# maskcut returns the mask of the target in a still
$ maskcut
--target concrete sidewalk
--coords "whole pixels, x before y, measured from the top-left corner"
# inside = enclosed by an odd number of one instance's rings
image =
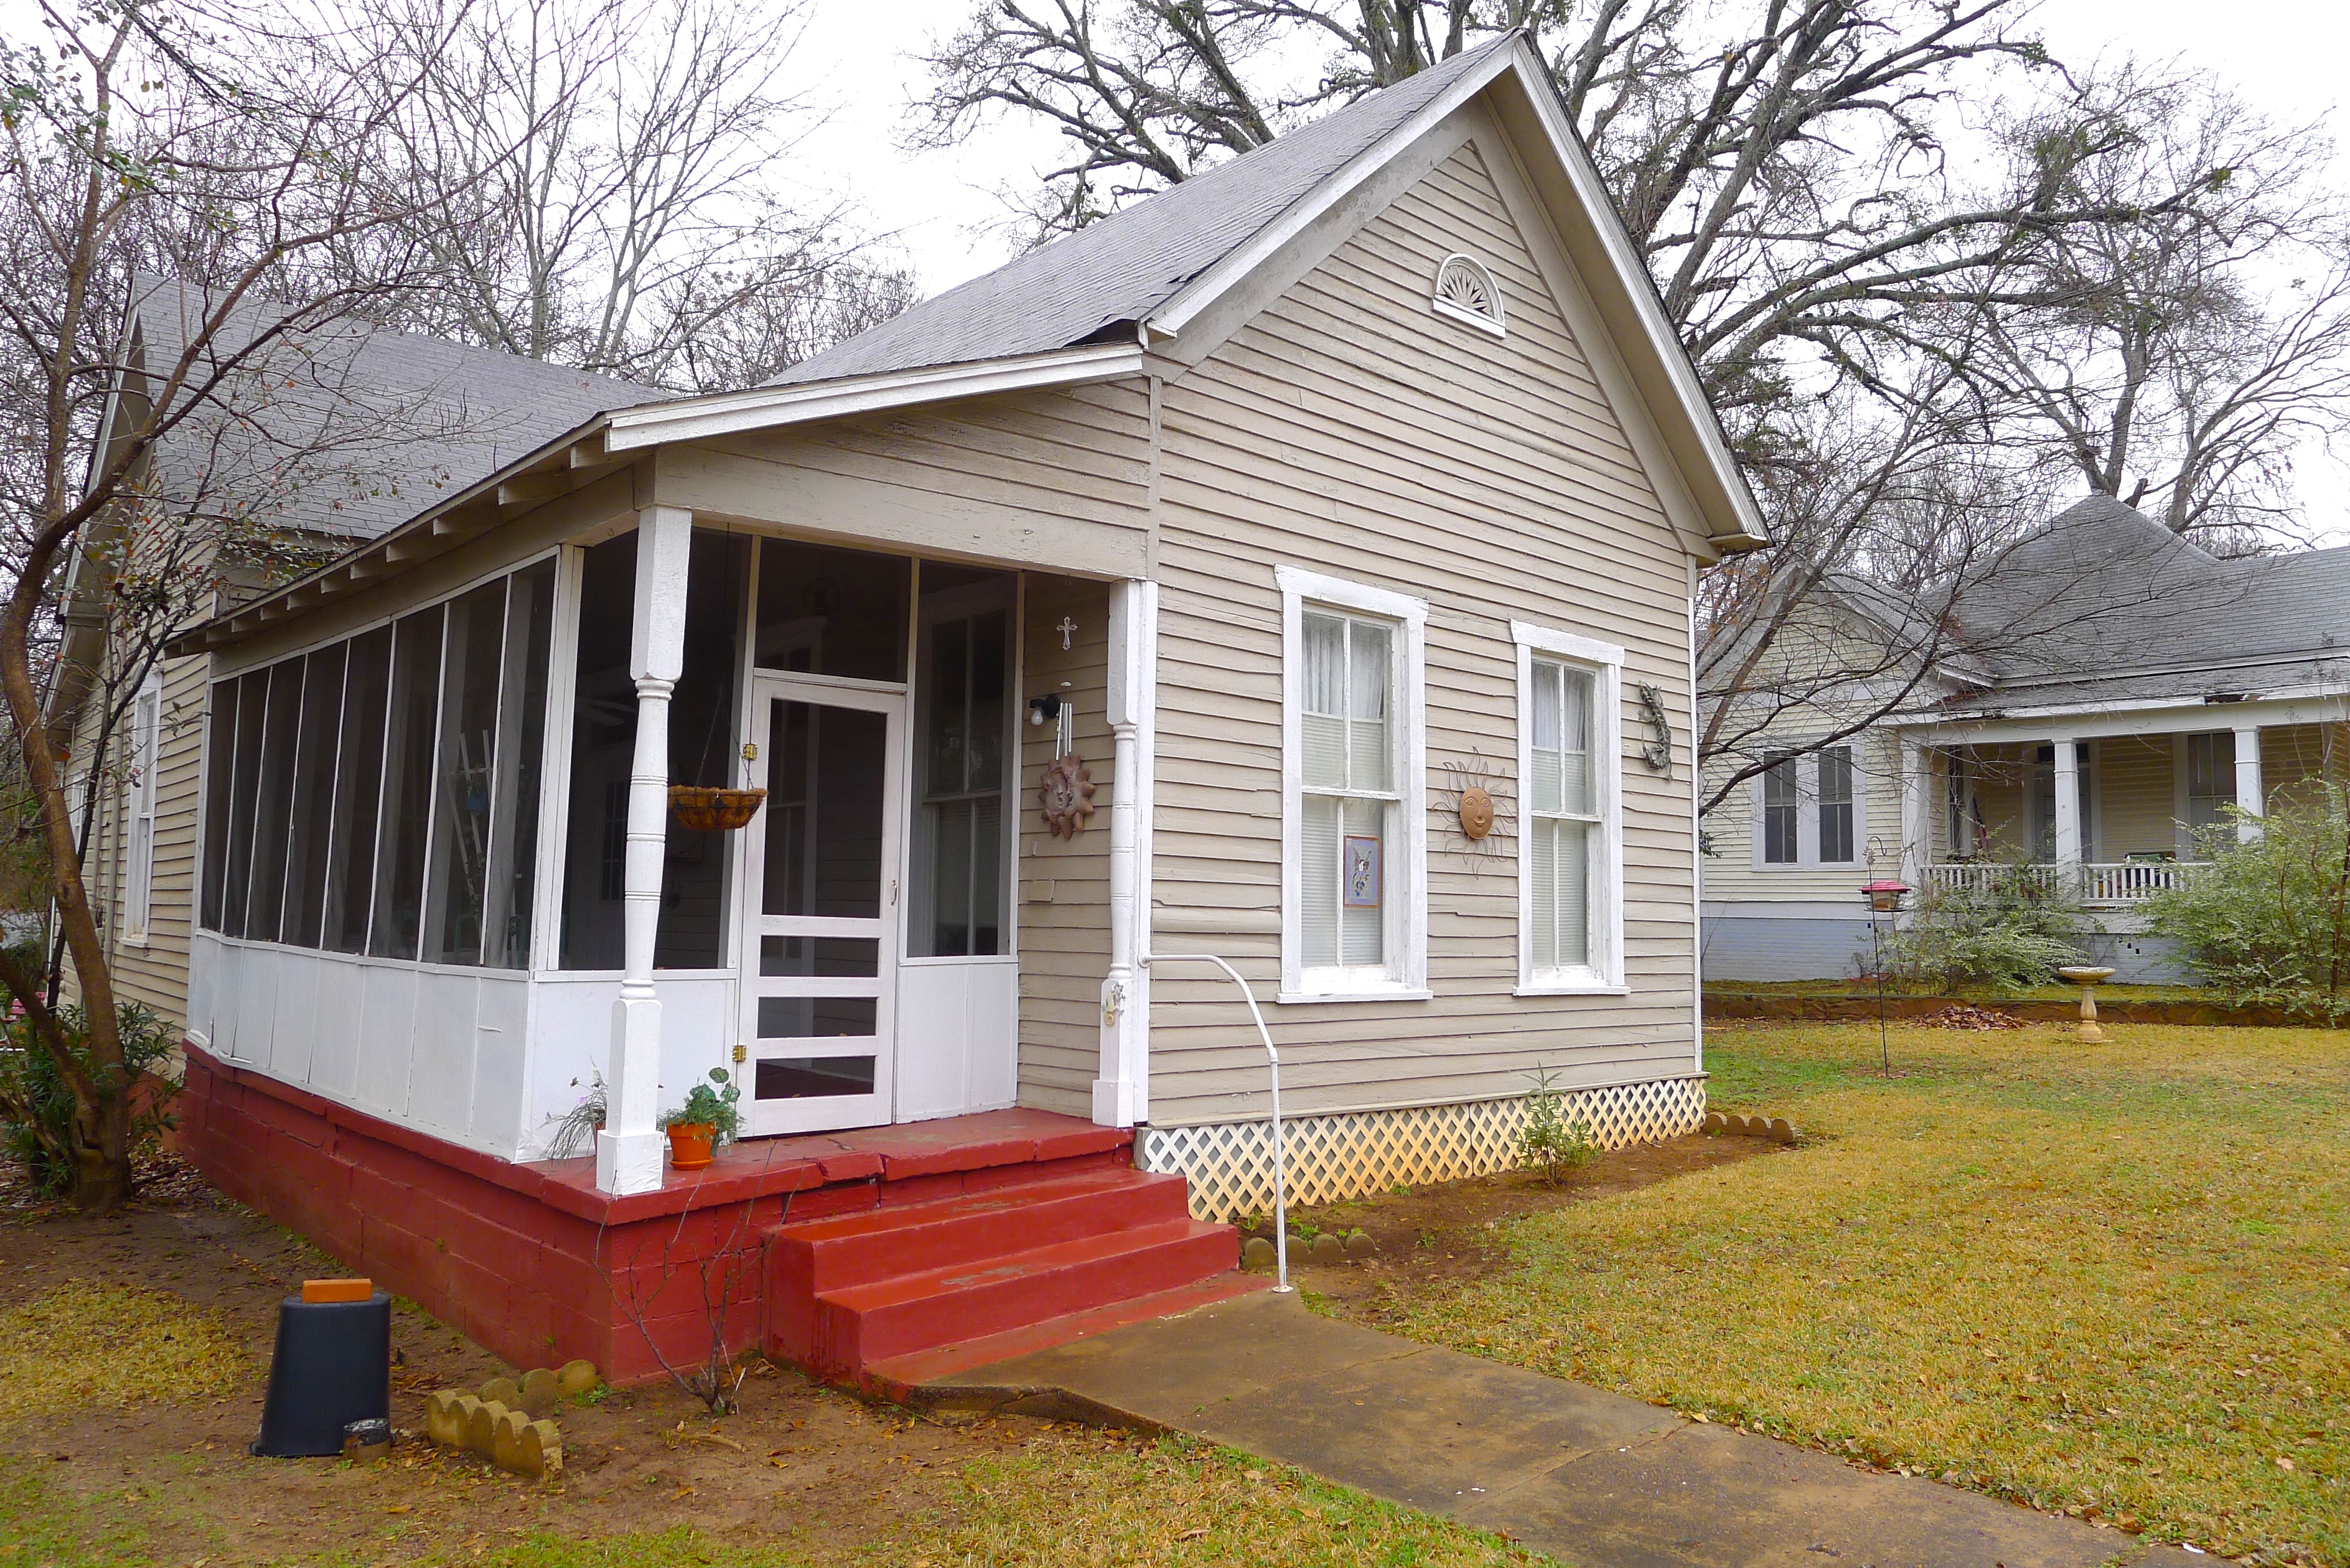
[[[1687,1419],[1632,1399],[1310,1314],[1292,1297],[1262,1293],[929,1381],[914,1391],[918,1402],[938,1408],[1011,1410],[1180,1431],[1303,1468],[1327,1480],[1510,1535],[1544,1552],[1591,1568],[1684,1565],[1908,1568],[2085,1568],[2106,1563],[2176,1566],[2219,1560],[2137,1544],[2134,1537],[1927,1481],[1866,1471],[1811,1450]]]

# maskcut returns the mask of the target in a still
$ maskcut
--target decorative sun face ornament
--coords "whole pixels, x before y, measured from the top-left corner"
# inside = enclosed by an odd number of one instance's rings
[[[1045,768],[1039,792],[1039,801],[1045,824],[1055,837],[1073,838],[1097,809],[1092,803],[1096,789],[1086,765],[1074,752],[1064,754]]]
[[[1461,791],[1458,804],[1458,815],[1461,833],[1472,842],[1484,839],[1492,830],[1495,815],[1493,802],[1489,793],[1482,787],[1471,785]]]

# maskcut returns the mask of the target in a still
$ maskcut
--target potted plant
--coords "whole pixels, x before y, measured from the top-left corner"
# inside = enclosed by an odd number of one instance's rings
[[[708,1083],[695,1084],[682,1106],[663,1115],[660,1122],[670,1139],[672,1167],[681,1169],[704,1168],[713,1162],[715,1146],[738,1135],[740,1088],[731,1084],[727,1071],[712,1068]]]

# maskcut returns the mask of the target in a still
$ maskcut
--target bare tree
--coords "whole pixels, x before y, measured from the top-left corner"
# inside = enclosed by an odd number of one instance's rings
[[[2047,304],[1990,314],[1980,375],[2012,396],[2043,444],[2051,473],[2149,509],[2173,530],[2224,550],[2251,547],[2290,525],[2289,467],[2295,448],[2331,437],[2350,412],[2350,214],[2327,186],[2330,143],[2309,127],[2273,127],[2232,97],[2194,79],[2141,82],[2126,71],[2107,91],[2132,133],[2074,165],[2066,181],[2079,204],[2141,208],[2137,221],[2054,232],[2022,256],[2022,292]],[[2193,182],[2192,202],[2163,207],[2161,195]]]
[[[131,550],[115,580],[135,595],[142,571],[168,568],[169,552],[123,520],[140,510],[152,456],[174,434],[213,422],[223,446],[260,450],[240,406],[281,395],[309,358],[299,342],[390,298],[411,275],[396,247],[380,250],[375,278],[316,287],[300,265],[330,248],[417,217],[406,193],[369,182],[366,156],[414,93],[416,75],[364,24],[276,32],[263,13],[120,0],[72,13],[50,0],[37,37],[0,43],[6,161],[0,188],[0,371],[14,394],[0,428],[0,540],[5,539],[6,597],[0,601],[0,692],[39,822],[59,931],[80,989],[87,1022],[78,1038],[63,1025],[39,975],[0,952],[0,979],[24,1006],[34,1047],[48,1053],[75,1099],[70,1198],[88,1209],[116,1208],[130,1195],[131,1110],[112,981],[74,837],[63,737],[51,734],[34,658],[53,641],[62,570],[84,545]],[[146,367],[131,397],[123,320],[137,268],[161,262],[197,283],[172,350]]]
[[[788,364],[904,307],[911,289],[904,272],[876,261],[842,203],[795,192],[788,182],[795,140],[815,118],[805,99],[784,88],[800,0],[776,6],[728,0],[481,0],[444,48],[440,0],[371,0],[411,51],[420,87],[377,151],[388,169],[438,179],[453,172],[467,197],[448,211],[413,192],[408,205],[433,218],[400,237],[429,253],[442,286],[409,297],[403,322],[432,334],[681,390],[729,389],[769,379]]]

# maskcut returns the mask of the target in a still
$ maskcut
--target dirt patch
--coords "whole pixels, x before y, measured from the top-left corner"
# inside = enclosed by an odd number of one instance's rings
[[[1506,1266],[1509,1255],[1497,1232],[1504,1222],[1769,1153],[1780,1147],[1754,1137],[1690,1136],[1611,1151],[1553,1186],[1531,1171],[1511,1171],[1462,1181],[1403,1189],[1291,1214],[1293,1226],[1344,1233],[1360,1229],[1376,1241],[1377,1252],[1359,1262],[1315,1263],[1293,1241],[1290,1268],[1296,1284],[1330,1303],[1340,1314],[1377,1327],[1399,1319],[1423,1295],[1437,1294]]]
[[[463,1557],[539,1532],[579,1539],[694,1525],[714,1540],[798,1546],[819,1557],[847,1556],[907,1532],[910,1520],[951,1528],[971,1495],[958,1481],[970,1462],[1025,1452],[1098,1454],[1125,1437],[1007,1417],[957,1425],[866,1403],[762,1364],[744,1387],[740,1414],[713,1422],[697,1403],[664,1386],[620,1391],[560,1410],[567,1474],[558,1488],[517,1480],[473,1459],[405,1440],[384,1463],[251,1459],[244,1450],[256,1431],[278,1301],[307,1277],[342,1271],[291,1234],[179,1174],[122,1216],[97,1220],[63,1214],[19,1189],[0,1196],[0,1309],[20,1306],[68,1282],[161,1290],[217,1314],[247,1367],[232,1393],[14,1422],[0,1429],[0,1470],[36,1476],[46,1490],[89,1503],[190,1561],[251,1562],[317,1554],[357,1563],[413,1560],[428,1552]],[[394,1311],[393,1422],[418,1429],[424,1396],[440,1386],[471,1386],[513,1369],[410,1305]]]

